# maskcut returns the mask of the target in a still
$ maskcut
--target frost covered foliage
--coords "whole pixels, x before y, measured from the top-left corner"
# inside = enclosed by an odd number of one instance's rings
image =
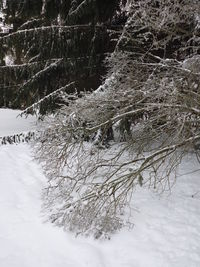
[[[200,104],[199,25],[197,20],[200,5],[198,1],[166,1],[131,1],[129,8],[129,19],[126,24],[116,46],[115,51],[106,61],[109,70],[104,83],[94,93],[83,93],[81,98],[66,95],[66,104],[57,113],[54,117],[47,118],[37,144],[37,157],[42,162],[48,178],[48,188],[44,191],[45,205],[49,212],[51,221],[56,223],[76,233],[94,234],[97,238],[101,236],[107,236],[121,228],[125,223],[123,215],[127,209],[134,190],[137,186],[148,186],[161,192],[170,189],[175,180],[177,167],[186,153],[193,152],[200,157]]]

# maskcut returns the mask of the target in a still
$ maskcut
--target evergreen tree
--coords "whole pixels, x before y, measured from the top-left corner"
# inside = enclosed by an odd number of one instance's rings
[[[65,1],[61,0],[40,0],[36,1],[32,0],[7,0],[1,2],[1,8],[5,14],[4,23],[12,26],[11,32],[1,35],[0,40],[1,61],[0,74],[1,83],[0,86],[0,106],[16,108],[26,107],[30,105],[56,90],[63,88],[72,81],[76,83],[72,87],[68,87],[68,91],[92,90],[96,89],[99,86],[104,69],[102,62],[107,54],[113,51],[115,44],[114,38],[119,33],[110,33],[114,23],[119,15],[120,0],[69,0]],[[42,103],[39,111],[44,112],[48,109],[52,108],[51,101],[55,101],[55,98]]]

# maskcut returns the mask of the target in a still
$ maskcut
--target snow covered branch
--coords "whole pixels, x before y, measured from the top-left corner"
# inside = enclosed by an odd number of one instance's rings
[[[48,188],[44,191],[45,205],[49,211],[51,221],[78,233],[94,234],[97,238],[116,231],[122,227],[123,223],[122,213],[126,210],[133,192],[137,186],[146,186],[160,192],[170,190],[176,179],[176,171],[182,159],[189,153],[194,153],[199,159],[200,153],[200,98],[199,31],[194,14],[200,7],[199,1],[164,1],[138,1],[130,1],[129,18],[117,43],[115,51],[106,61],[108,71],[103,84],[97,90],[92,93],[83,92],[80,98],[70,101],[60,109],[54,117],[45,117],[44,126],[36,144],[36,153],[38,160],[42,162],[49,182]]]
[[[50,98],[55,97],[55,96],[60,94],[60,93],[65,91],[70,87],[76,83],[74,82],[72,82],[68,84],[67,85],[60,88],[59,88],[53,92],[47,95],[43,98],[36,102],[32,105],[28,107],[19,114],[19,116],[27,115],[29,112],[33,112],[35,113],[39,108],[42,103]],[[70,98],[74,97],[74,93],[73,95],[69,95]],[[65,96],[66,98],[66,93]]]

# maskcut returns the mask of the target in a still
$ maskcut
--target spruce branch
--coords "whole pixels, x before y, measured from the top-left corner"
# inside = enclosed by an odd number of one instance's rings
[[[43,98],[33,104],[32,105],[28,107],[19,114],[20,115],[17,115],[22,117],[24,115],[26,115],[27,116],[29,112],[33,112],[34,110],[34,114],[38,108],[39,110],[40,105],[44,102],[50,98],[53,98],[58,95],[62,92],[67,91],[65,90],[69,88],[73,85],[75,85],[75,82],[72,82],[64,86],[59,88],[51,93],[47,95]],[[71,98],[75,96],[75,94],[71,95],[69,95],[67,96]],[[66,93],[65,96],[66,98]]]

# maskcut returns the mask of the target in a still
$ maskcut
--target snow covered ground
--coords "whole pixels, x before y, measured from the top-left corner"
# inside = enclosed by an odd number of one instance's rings
[[[1,109],[0,110],[0,137],[7,136],[15,134],[19,134],[22,132],[27,132],[34,129],[35,127],[35,118],[31,116],[29,116],[26,120],[24,117],[18,116],[20,113],[21,112],[17,110]]]
[[[134,225],[133,230],[124,229],[119,233],[114,235],[110,241],[98,241],[91,238],[76,237],[48,223],[44,223],[44,219],[41,214],[41,191],[45,184],[45,178],[39,165],[33,160],[30,147],[26,144],[0,146],[0,267],[126,267],[200,267],[200,172],[191,172],[199,167],[193,156],[188,156],[180,168],[180,176],[170,194],[158,195],[142,188],[135,193],[132,205],[134,209],[132,213]],[[34,118],[22,119],[16,119],[17,111],[6,110],[2,109],[0,113],[0,136],[26,131],[32,129]],[[186,172],[190,174],[181,175]]]

